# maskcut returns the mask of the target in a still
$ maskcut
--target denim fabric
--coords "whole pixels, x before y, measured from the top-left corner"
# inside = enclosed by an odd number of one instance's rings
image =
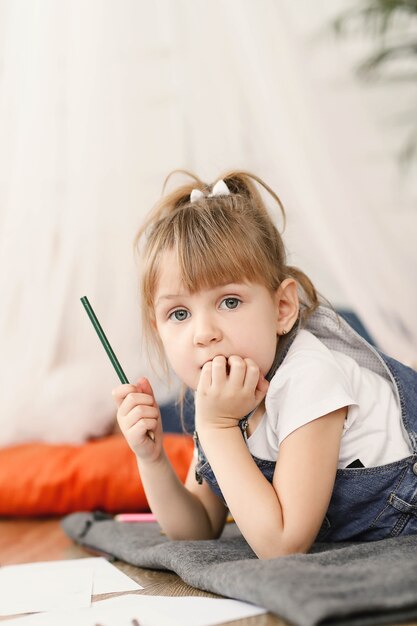
[[[417,534],[417,372],[379,351],[371,345],[334,312],[324,307],[320,307],[307,322],[305,328],[314,334],[330,349],[341,351],[352,357],[362,366],[367,367],[393,382],[399,402],[403,424],[409,437],[412,454],[405,459],[378,467],[338,469],[330,503],[321,528],[316,540],[329,542],[338,541],[371,541],[401,535]],[[223,498],[213,472],[196,437],[199,460],[196,470],[196,479],[204,479],[218,496]],[[251,456],[268,481],[272,482],[276,463]],[[296,328],[286,340],[284,347],[277,356],[268,378],[272,377],[284,358],[296,335]],[[241,430],[245,430],[247,418],[240,421]]]

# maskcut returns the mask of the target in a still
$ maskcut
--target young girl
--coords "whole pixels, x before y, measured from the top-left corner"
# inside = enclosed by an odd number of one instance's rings
[[[417,373],[374,349],[330,308],[320,304],[314,286],[304,273],[286,264],[284,244],[266,208],[258,184],[270,194],[285,215],[278,197],[260,178],[245,172],[230,172],[212,186],[195,179],[162,198],[137,237],[144,240],[141,283],[144,327],[175,373],[195,394],[195,428],[196,454],[184,486],[178,479],[163,450],[160,412],[149,381],[141,378],[136,385],[121,385],[113,391],[118,408],[118,423],[137,460],[148,501],[163,530],[171,539],[207,539],[220,537],[229,509],[242,534],[260,559],[307,551],[314,541],[368,541],[417,532]]]

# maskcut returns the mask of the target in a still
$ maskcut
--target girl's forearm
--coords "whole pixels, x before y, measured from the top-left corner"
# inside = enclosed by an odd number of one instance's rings
[[[138,466],[142,482],[150,508],[155,515],[164,533],[171,539],[179,540],[184,539],[190,540],[195,539],[212,539],[215,535],[208,515],[203,505],[197,497],[186,489],[175,473],[170,462],[164,452],[158,460],[148,464],[138,459]]]
[[[243,535],[259,558],[271,558],[292,552],[293,548],[285,545],[283,510],[277,494],[274,488],[265,478],[255,464],[246,446],[238,425],[237,427],[217,429],[209,427],[199,431],[199,438],[231,513]],[[236,467],[236,472],[230,469]]]

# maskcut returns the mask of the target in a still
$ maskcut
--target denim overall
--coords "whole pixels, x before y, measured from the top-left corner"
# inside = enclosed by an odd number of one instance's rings
[[[316,541],[371,541],[401,535],[417,534],[417,372],[380,352],[359,335],[347,322],[330,309],[320,306],[303,326],[324,343],[329,349],[339,351],[355,359],[358,364],[381,375],[393,384],[399,403],[403,424],[409,438],[412,455],[404,459],[378,467],[338,469],[330,503]],[[213,472],[195,433],[195,439],[198,452],[198,462],[196,468],[196,480],[204,479],[215,493],[224,500]],[[296,327],[289,335],[281,338],[275,361],[267,377],[271,379],[286,355],[297,333]],[[251,456],[267,480],[272,483],[276,463]],[[249,416],[242,419],[239,424],[244,438]]]

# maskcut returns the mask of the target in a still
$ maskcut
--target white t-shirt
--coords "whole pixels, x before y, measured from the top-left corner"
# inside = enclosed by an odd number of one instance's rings
[[[255,431],[249,436],[247,441],[250,452],[258,458],[276,461],[281,443],[288,435],[300,427],[326,414],[348,405],[341,443],[338,468],[346,468],[350,463],[359,460],[364,467],[374,467],[396,461],[409,456],[411,452],[408,436],[403,426],[397,397],[392,384],[381,376],[366,368],[359,366],[354,359],[338,351],[330,350],[309,331],[300,329],[285,358],[272,379],[265,400],[265,413]]]

